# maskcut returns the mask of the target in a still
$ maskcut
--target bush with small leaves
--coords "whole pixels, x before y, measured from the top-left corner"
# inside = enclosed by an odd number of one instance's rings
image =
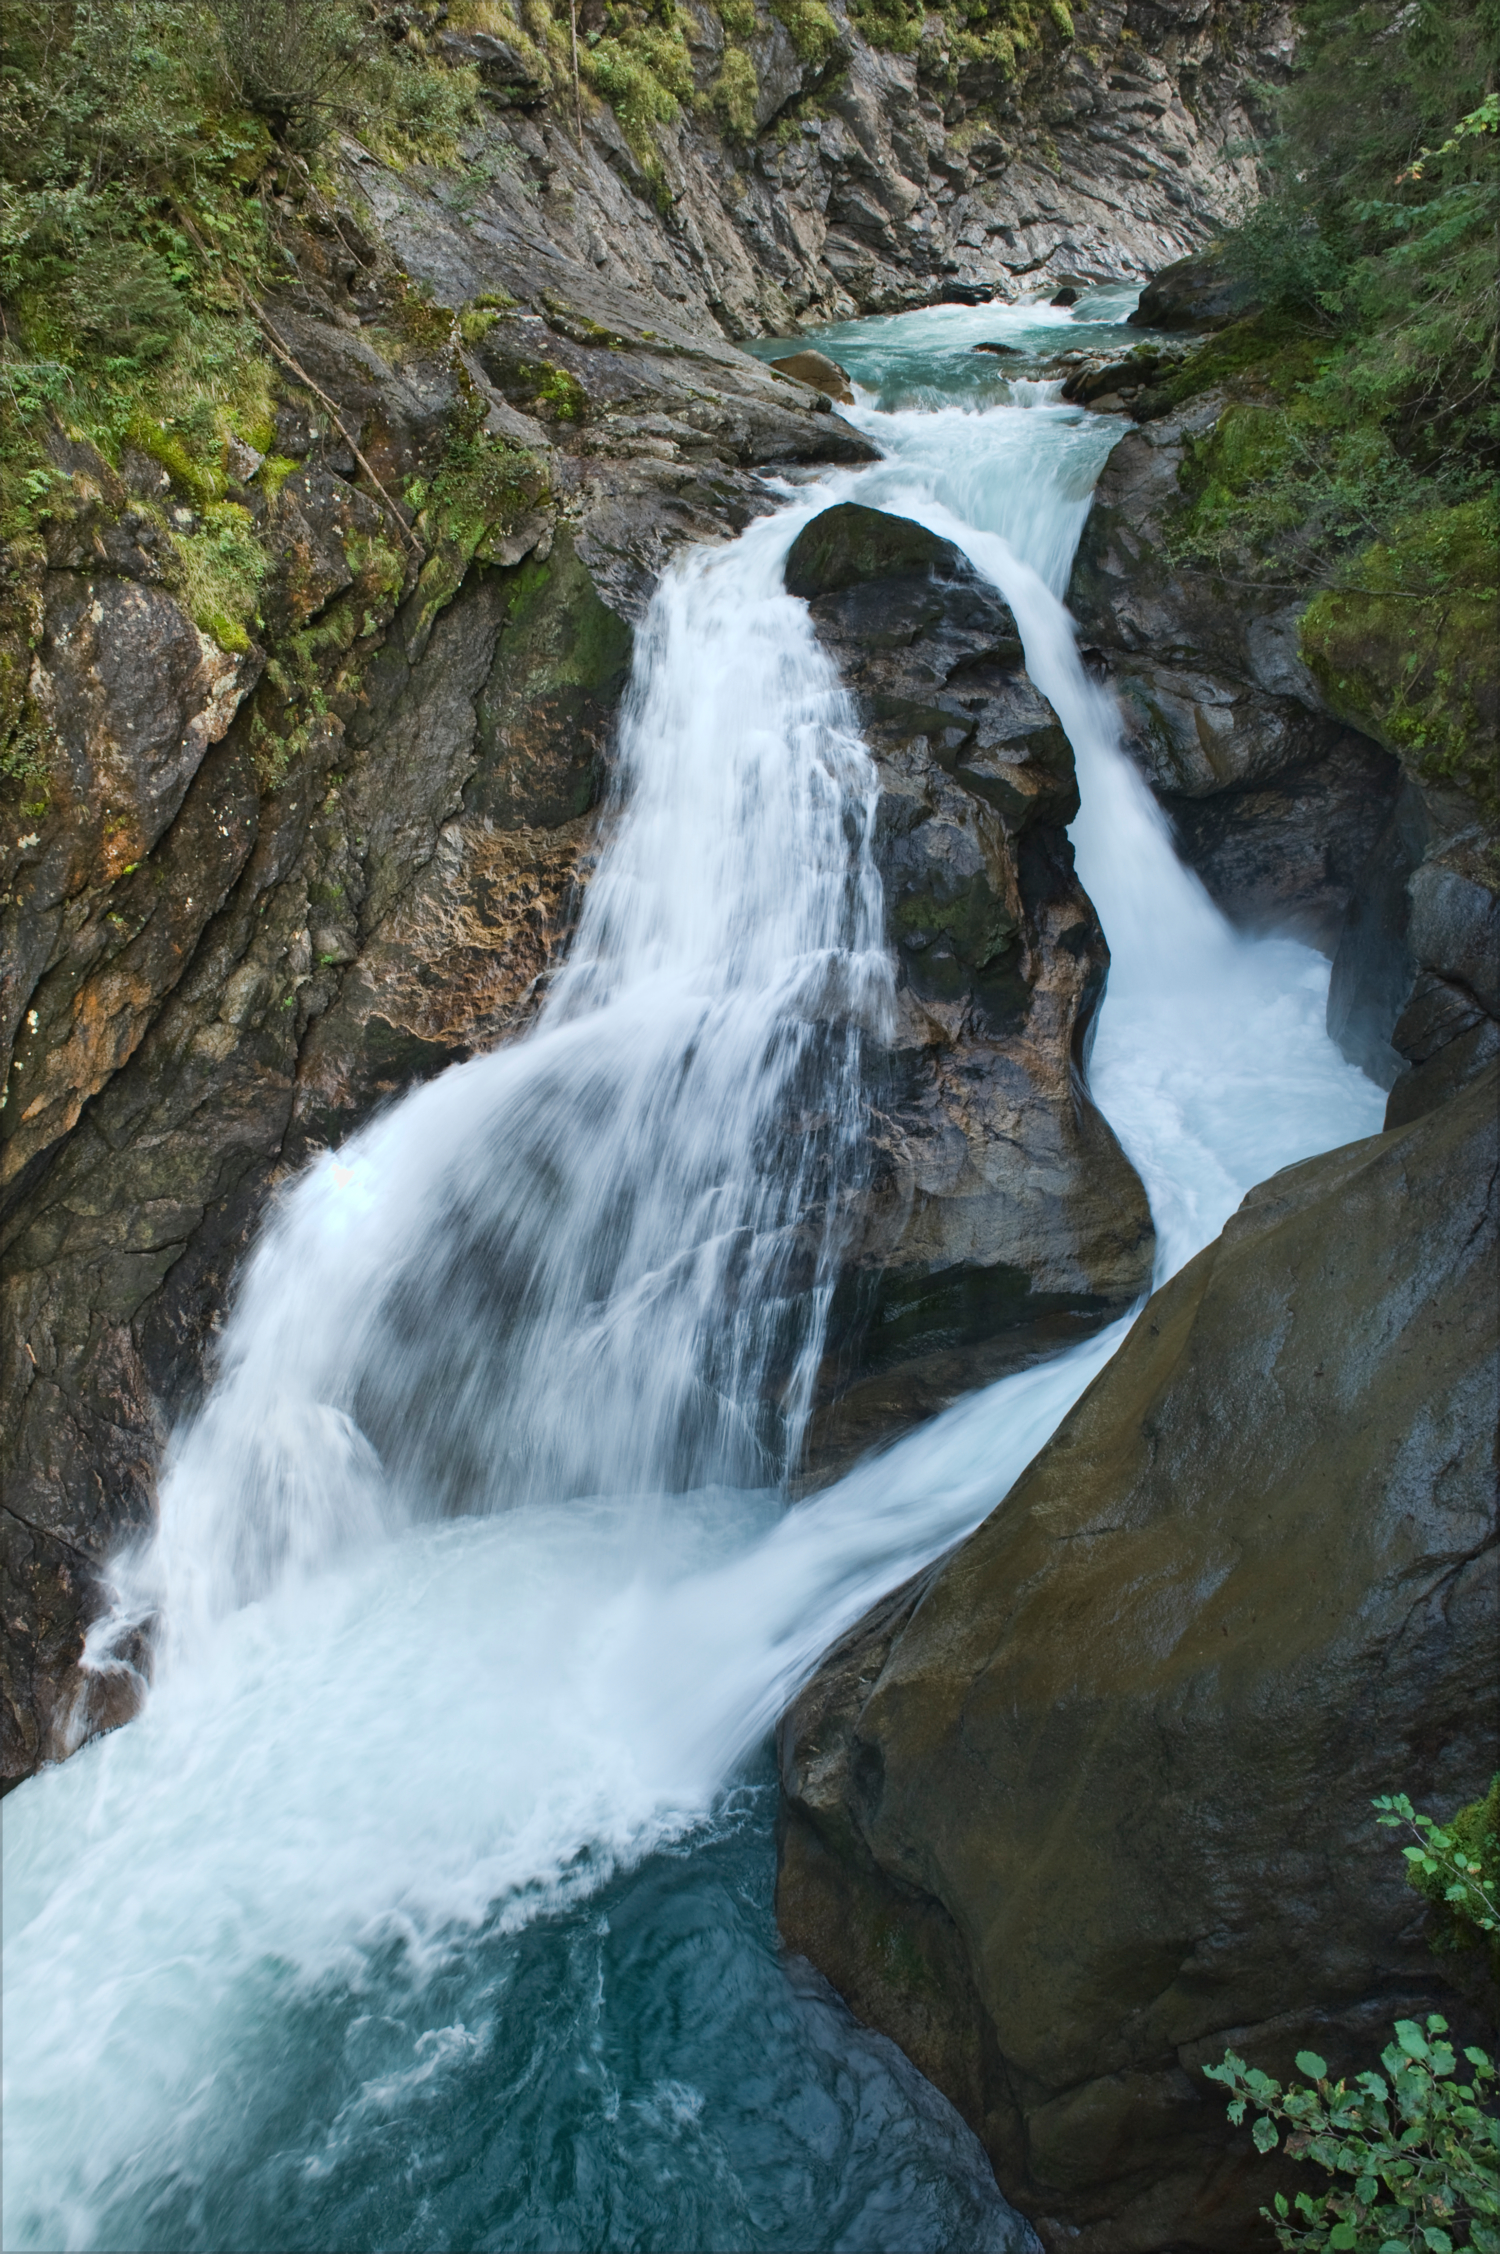
[[[1262,2209],[1282,2248],[1306,2254],[1500,2254],[1500,2128],[1493,2111],[1496,2068],[1484,2050],[1464,2049],[1470,2079],[1461,2080],[1446,2021],[1434,2013],[1423,2030],[1414,2020],[1397,2021],[1394,2042],[1381,2054],[1385,2075],[1369,2071],[1333,2084],[1325,2061],[1311,2050],[1297,2053],[1297,2065],[1314,2086],[1282,2085],[1231,2052],[1204,2073],[1230,2090],[1229,2119],[1239,2126],[1249,2105],[1257,2111],[1252,2134],[1258,2151],[1267,2155],[1282,2146],[1278,2124],[1286,2125],[1285,2152],[1294,2160],[1312,2160],[1334,2180],[1327,2191],[1275,2197],[1274,2209]]]
[[[1459,1810],[1446,1827],[1415,1811],[1406,1795],[1384,1797],[1374,1802],[1382,1827],[1409,1830],[1413,1840],[1404,1847],[1408,1883],[1434,1906],[1430,1944],[1439,1953],[1486,1946],[1493,1968],[1500,1974],[1500,1775],[1496,1775],[1486,1796]]]

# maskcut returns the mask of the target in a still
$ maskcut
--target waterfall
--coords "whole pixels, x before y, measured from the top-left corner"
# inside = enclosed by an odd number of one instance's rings
[[[1083,676],[1060,595],[1108,430],[1034,392],[1031,406],[858,412],[887,459],[786,493],[779,513],[667,574],[640,638],[612,799],[573,957],[525,1041],[447,1072],[313,1168],[286,1194],[246,1272],[207,1409],[173,1446],[155,1544],[119,1566],[122,1618],[164,1612],[163,1666],[143,1714],[6,1802],[5,2245],[20,2247],[707,2245],[1020,2248],[1028,2242],[957,2116],[815,1984],[786,1979],[769,1937],[770,1792],[755,1747],[831,1638],[990,1511],[1116,1345],[1124,1327],[973,1397],[794,1509],[776,1489],[796,1450],[858,1157],[860,1045],[889,1009],[868,756],[780,564],[811,515],[853,494],[944,531],[1002,588],[1077,753],[1083,801],[1074,842],[1115,956],[1091,1082],[1151,1192],[1165,1273],[1212,1235],[1247,1187],[1281,1165],[1378,1127],[1383,1100],[1322,1033],[1327,967],[1301,946],[1237,938],[1174,857],[1165,825],[1120,753],[1109,700]],[[943,344],[945,312],[870,325],[881,336]]]
[[[603,852],[571,955],[531,1037],[447,1073],[307,1173],[287,1197],[250,1262],[210,1401],[170,1454],[150,1553],[119,1568],[124,1623],[159,1613],[175,1650],[292,1571],[315,1571],[405,1522],[541,1499],[777,1485],[797,1460],[841,1245],[840,1216],[859,1175],[861,1041],[884,1025],[892,996],[870,840],[877,786],[844,692],[781,576],[785,528],[764,523],[729,551],[699,551],[666,577],[647,617],[623,717]]]

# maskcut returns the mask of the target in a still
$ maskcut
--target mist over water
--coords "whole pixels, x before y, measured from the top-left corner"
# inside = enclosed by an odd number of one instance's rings
[[[1015,608],[1031,667],[1075,743],[1083,798],[1074,845],[1114,953],[1091,1084],[1150,1190],[1164,1275],[1210,1238],[1250,1185],[1289,1161],[1378,1128],[1384,1100],[1323,1035],[1327,964],[1298,944],[1237,939],[1173,854],[1163,819],[1118,750],[1110,703],[1083,675],[1060,598],[1096,470],[1119,426],[1060,407],[1037,377],[952,404],[964,323],[1051,349],[1058,316],[992,308],[864,324],[829,340],[868,396],[857,413],[887,460],[789,491],[781,513],[668,574],[641,639],[602,856],[573,955],[528,1039],[445,1074],[311,1170],[284,1201],[248,1270],[207,1411],[173,1446],[156,1543],[119,1567],[119,1626],[153,1611],[165,1622],[158,1678],[142,1716],[5,1802],[5,2245],[19,2247],[997,2247],[1026,2245],[969,2131],[892,2049],[774,1952],[768,1728],[833,1636],[993,1508],[1125,1329],[971,1398],[795,1509],[778,1488],[796,1453],[859,1152],[859,1051],[891,997],[870,839],[875,781],[846,700],[779,574],[790,540],[828,502],[851,497],[920,518],[962,545]]]

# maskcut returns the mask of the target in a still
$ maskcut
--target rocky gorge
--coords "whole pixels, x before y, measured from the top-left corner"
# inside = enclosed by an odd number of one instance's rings
[[[663,560],[686,541],[720,537],[766,504],[760,466],[870,459],[875,451],[805,387],[759,368],[731,340],[769,324],[1152,267],[1200,236],[1247,176],[1221,165],[1252,51],[1287,34],[1259,23],[1225,53],[1215,17],[1164,14],[1145,31],[1106,8],[1086,41],[1040,50],[1008,96],[983,68],[870,46],[852,19],[816,67],[769,14],[752,39],[764,90],[748,147],[688,112],[659,136],[660,195],[609,106],[591,98],[581,139],[564,101],[507,64],[491,33],[448,34],[447,63],[475,71],[481,96],[464,172],[394,168],[347,138],[320,186],[294,156],[259,183],[283,275],[259,314],[266,397],[257,449],[231,433],[206,471],[143,429],[115,460],[59,424],[45,440],[45,505],[9,551],[5,636],[12,745],[6,851],[5,1106],[7,1645],[3,1772],[13,1780],[78,1743],[99,1720],[73,1665],[110,1549],[147,1521],[165,1432],[194,1397],[240,1251],[274,1181],[414,1079],[524,1024],[571,922],[636,620]],[[256,626],[218,628],[191,590],[225,497],[248,518],[265,557]],[[724,35],[704,10],[695,50],[708,74]]]
[[[939,303],[1037,301],[1155,273],[1139,355],[1049,361],[1068,398],[1117,430],[1067,588],[1083,654],[1187,864],[1246,937],[1288,933],[1331,961],[1327,1030],[1388,1097],[1384,1130],[1261,1182],[1217,1238],[1150,1297],[1156,1242],[1143,1180],[1089,1090],[1090,1053],[1111,955],[1067,834],[1081,803],[1070,735],[1027,667],[1015,610],[955,543],[905,515],[840,499],[804,525],[784,566],[869,746],[894,1008],[862,1051],[863,1138],[796,1491],[810,1494],[901,1432],[1137,1313],[1124,1342],[992,1516],[829,1649],[780,1723],[777,1915],[783,1939],[952,2101],[1043,2245],[1125,2254],[1249,2247],[1273,2180],[1200,2076],[1229,2043],[1281,2074],[1300,2045],[1362,2060],[1398,2012],[1442,2008],[1482,2040],[1494,1998],[1453,2002],[1368,1826],[1370,1797],[1402,1787],[1444,1812],[1483,1793],[1494,1763],[1497,891],[1488,811],[1465,771],[1434,772],[1299,584],[1243,585],[1181,529],[1259,380],[1232,363],[1254,302],[1190,254],[1255,193],[1248,142],[1294,36],[1276,12],[1171,5],[1026,12],[1010,61],[940,15],[896,31],[830,9],[676,10],[678,93],[649,114],[609,88],[614,19],[581,8],[582,78],[535,10],[428,11],[411,33],[425,58],[475,90],[456,153],[399,164],[350,129],[310,162],[273,149],[252,182],[277,267],[269,285],[219,277],[256,339],[255,414],[192,444],[139,421],[123,443],[61,409],[37,424],[41,483],[5,553],[3,1221],[6,1788],[130,1719],[152,1675],[152,1619],[102,1669],[81,1662],[123,1544],[153,1528],[167,1443],[213,1381],[251,1247],[311,1161],[447,1068],[515,1042],[538,1020],[621,812],[617,747],[642,628],[668,563],[754,526],[807,484],[880,458],[854,400],[741,349],[769,335]]]

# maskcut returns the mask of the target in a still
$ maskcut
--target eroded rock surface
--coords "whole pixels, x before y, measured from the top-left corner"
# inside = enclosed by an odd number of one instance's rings
[[[1438,2007],[1460,2021],[1369,1800],[1397,1788],[1442,1811],[1485,1791],[1496,1746],[1497,1077],[1494,1071],[1415,1123],[1289,1169],[1252,1192],[1220,1238],[1150,1300],[1123,1346],[998,1509],[950,1558],[881,1606],[832,1651],[781,1727],[783,1814],[777,1913],[783,1935],[950,2095],[987,2144],[1001,2185],[1053,2248],[1085,2254],[1154,2254],[1163,2247],[1245,2254],[1274,2178],[1200,2072],[1229,2046],[1283,2079],[1306,2044],[1343,2072],[1374,2061],[1393,2017]]]
[[[1101,928],[1075,873],[1065,827],[1079,805],[1070,746],[1054,713],[1027,676],[1014,619],[1002,598],[953,546],[914,523],[848,504],[815,518],[794,543],[785,566],[788,589],[808,599],[814,626],[851,692],[881,779],[875,845],[898,968],[897,1025],[891,1045],[871,1066],[875,1173],[835,1312],[810,1458],[824,1467],[981,1383],[1114,1319],[1148,1286],[1154,1241],[1144,1190],[1084,1086],[1083,1063],[1109,960]]]

